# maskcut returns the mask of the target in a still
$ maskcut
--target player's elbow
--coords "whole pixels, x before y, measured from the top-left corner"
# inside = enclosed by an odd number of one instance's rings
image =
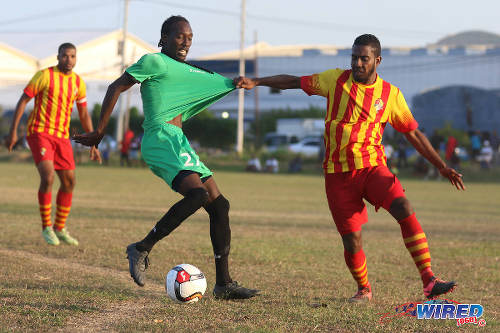
[[[415,129],[404,133],[404,135],[409,142],[413,142],[419,138],[419,136],[417,132],[419,130]]]
[[[119,87],[119,83],[116,81],[112,82],[109,86],[108,85],[107,92],[112,92],[117,91]]]

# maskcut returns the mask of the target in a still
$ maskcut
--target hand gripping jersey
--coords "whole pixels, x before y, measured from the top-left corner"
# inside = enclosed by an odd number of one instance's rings
[[[54,66],[40,71],[35,74],[24,90],[24,93],[30,97],[35,97],[35,106],[29,117],[28,122],[27,134],[43,133],[55,136],[59,138],[69,138],[69,131],[70,117],[73,107],[74,100],[81,105],[86,106],[86,87],[84,81],[77,74],[73,72],[67,75],[59,71],[58,67]]]
[[[325,131],[324,135],[325,147],[325,156],[323,167],[327,173],[333,173],[349,171],[374,166],[387,165],[382,139],[383,131],[388,121],[398,132],[407,132],[417,128],[418,124],[413,117],[402,94],[398,88],[378,77],[373,85],[364,85],[354,81],[351,70],[333,69],[321,73],[301,77],[301,87],[308,95],[319,95],[327,97],[327,111],[325,119]]]
[[[235,89],[231,80],[216,73],[212,73],[173,59],[162,53],[146,54],[141,59],[126,70],[131,76],[141,84],[141,93],[145,118],[143,125],[145,131],[152,128],[157,127],[181,114],[183,122],[197,114]]]

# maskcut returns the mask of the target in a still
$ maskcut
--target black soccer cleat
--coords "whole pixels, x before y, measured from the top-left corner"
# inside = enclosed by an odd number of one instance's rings
[[[226,300],[237,299],[248,299],[260,295],[259,290],[251,289],[246,288],[238,284],[235,280],[225,285],[215,285],[213,290],[213,294],[216,299],[222,299]]]
[[[434,299],[439,296],[453,291],[455,288],[457,284],[453,281],[448,282],[437,278],[433,277],[429,283],[424,288],[424,292],[425,296],[429,299]]]
[[[127,247],[126,251],[129,262],[129,269],[131,276],[137,284],[141,287],[145,285],[145,279],[146,275],[145,272],[149,265],[148,251],[142,251],[137,250],[136,245],[138,243],[133,243],[128,246]]]

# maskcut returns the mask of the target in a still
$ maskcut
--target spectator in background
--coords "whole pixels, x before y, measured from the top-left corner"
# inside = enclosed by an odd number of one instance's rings
[[[141,137],[139,136],[135,136],[131,142],[129,150],[129,156],[131,164],[131,165],[135,166],[139,166],[140,152],[141,141]]]
[[[403,138],[401,138],[398,143],[398,161],[397,166],[398,168],[407,167],[408,165],[406,147],[407,149],[407,144],[405,139]]]
[[[134,137],[134,134],[132,130],[128,129],[127,130],[124,135],[123,140],[121,143],[121,147],[120,152],[121,152],[120,159],[120,166],[122,166],[126,163],[130,168],[130,164],[129,155],[130,145]]]
[[[477,160],[477,156],[479,155],[481,147],[481,143],[480,132],[478,131],[476,131],[472,133],[470,137],[471,147],[471,157],[473,161],[476,161]]]
[[[457,146],[457,142],[456,138],[450,135],[448,138],[446,146],[445,159],[449,161],[450,159],[451,161],[452,156],[455,151],[455,149]]]
[[[433,134],[430,139],[430,142],[435,151],[439,154],[440,154],[440,149],[443,138],[437,131],[438,130],[434,130]],[[427,174],[424,179],[430,179],[435,178],[439,179],[440,178],[440,174],[437,168],[430,166]]]
[[[490,142],[493,152],[493,157],[492,164],[500,164],[500,138],[496,130],[494,130],[491,136],[491,138]]]
[[[109,157],[111,149],[111,138],[109,135],[105,135],[99,146],[102,155],[103,163],[106,165],[110,164],[109,163]]]
[[[477,155],[477,160],[480,164],[482,169],[490,169],[492,160],[493,158],[493,150],[488,140],[486,140],[483,144],[483,145],[478,156]]]
[[[254,155],[248,162],[246,167],[246,171],[253,172],[259,172],[262,170],[261,165],[259,158]]]
[[[274,173],[278,173],[279,169],[279,164],[278,160],[274,157],[270,157],[272,158],[268,158],[265,163],[265,172]]]
[[[81,164],[83,161],[83,153],[86,149],[86,147],[80,144],[73,141],[71,141],[71,144],[73,149],[74,155],[74,159],[76,164]]]
[[[384,147],[387,161],[387,165],[390,170],[394,172],[393,170],[394,168],[393,162],[394,150],[393,146],[390,144],[385,144]]]
[[[293,173],[297,173],[302,171],[302,160],[300,156],[301,155],[298,155],[292,159],[289,163],[289,165],[288,172]]]
[[[446,145],[445,158],[450,164],[454,169],[459,167],[460,161],[457,150],[457,142],[456,138],[450,135],[448,138]]]

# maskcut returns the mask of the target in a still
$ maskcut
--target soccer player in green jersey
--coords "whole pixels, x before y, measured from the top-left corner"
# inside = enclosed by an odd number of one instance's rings
[[[126,251],[128,255],[130,273],[136,283],[143,287],[145,283],[145,271],[149,264],[148,255],[157,242],[168,235],[186,219],[202,207],[208,212],[210,223],[210,235],[214,251],[216,271],[216,282],[213,293],[216,298],[225,299],[245,299],[258,295],[258,290],[245,288],[231,279],[228,268],[231,234],[229,223],[229,202],[220,192],[210,170],[201,162],[184,135],[182,129],[182,122],[197,114],[235,89],[231,80],[212,72],[191,65],[185,62],[187,54],[192,43],[193,35],[189,22],[183,16],[171,16],[162,25],[159,46],[162,47],[161,53],[147,54],[127,69],[125,73],[109,86],[102,104],[102,111],[97,129],[93,132],[74,136],[75,141],[88,146],[98,145],[104,135],[104,131],[119,95],[137,83],[141,84],[141,94],[145,119],[143,124],[144,132],[141,148],[143,158],[153,172],[162,179],[175,191],[181,194],[184,198],[173,205],[143,240],[129,245]]]

